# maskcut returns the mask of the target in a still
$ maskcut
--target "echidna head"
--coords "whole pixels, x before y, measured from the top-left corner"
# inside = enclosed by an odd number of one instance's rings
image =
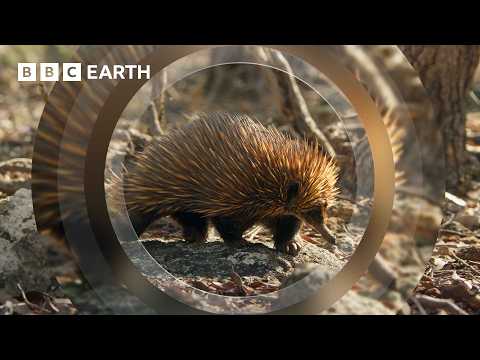
[[[321,234],[329,243],[335,243],[335,238],[326,225],[327,217],[327,208],[332,205],[338,192],[336,185],[339,173],[339,169],[333,159],[325,154],[319,144],[314,142],[295,140],[286,141],[276,155],[274,164],[280,175],[275,178],[280,187],[281,198],[280,207],[284,209],[285,213],[292,215],[309,225]]]
[[[328,228],[326,224],[327,216],[327,204],[323,205],[320,205],[306,211],[302,214],[300,214],[300,217],[317,231],[330,243],[335,244],[336,240],[332,232]]]
[[[304,185],[298,182],[291,182],[287,188],[287,208],[292,214],[308,224],[321,234],[328,242],[335,244],[336,240],[332,232],[328,228],[326,224],[328,215],[327,213],[328,201],[333,198],[333,194],[328,194],[329,196],[322,192],[318,192],[314,195],[305,193]],[[337,191],[332,188],[333,193]],[[304,197],[308,197],[308,202],[307,199]]]

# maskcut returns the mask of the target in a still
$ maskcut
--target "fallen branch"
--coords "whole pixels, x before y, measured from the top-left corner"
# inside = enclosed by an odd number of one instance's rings
[[[466,261],[457,256],[452,250],[451,252],[451,256],[455,258],[456,260],[460,262],[465,266],[469,268],[471,270],[478,275],[480,275],[480,271],[476,269],[476,268],[471,265]]]
[[[426,309],[433,310],[444,310],[452,314],[457,315],[468,315],[468,313],[462,309],[451,300],[447,299],[441,299],[435,298],[425,295],[419,295],[421,294],[415,296],[417,301]]]
[[[24,302],[31,310],[43,313],[51,314],[51,311],[33,303],[28,299],[25,292],[20,284],[18,282],[17,287],[21,293],[22,298]]]
[[[238,273],[235,272],[233,265],[232,264],[232,268],[231,272],[230,277],[232,281],[244,297],[245,296],[253,295],[253,289],[251,289],[243,283],[243,281],[241,277]]]
[[[441,229],[438,231],[442,234],[444,234],[455,235],[461,237],[466,237],[466,234],[462,232],[448,229]]]
[[[297,80],[293,73],[293,71],[287,59],[280,52],[274,51],[272,54],[283,68],[283,69],[288,75],[288,84],[285,83],[284,78],[286,76],[278,71],[274,71],[277,80],[278,86],[286,92],[286,98],[293,97],[291,104],[284,104],[284,106],[289,108],[293,113],[297,112],[300,114],[299,119],[294,120],[302,120],[308,131],[314,135],[319,141],[325,150],[332,158],[336,157],[336,152],[325,134],[319,129],[308,108],[308,106],[304,98],[298,85]]]
[[[352,204],[364,209],[371,210],[372,206],[370,206],[364,205],[357,201],[353,199],[346,197],[347,196],[338,195],[336,199],[343,200],[350,202]]]
[[[421,315],[427,315],[427,313],[425,309],[421,303],[417,298],[418,297],[413,296],[411,299],[414,303],[418,309],[420,311]]]
[[[162,76],[160,88],[155,81],[152,88],[152,97],[153,99],[151,104],[153,115],[153,121],[151,129],[152,136],[157,136],[165,134],[166,120],[166,110],[165,112],[166,104],[166,89],[168,81],[167,75],[167,71],[165,69],[160,76]]]
[[[379,254],[377,254],[368,269],[369,273],[378,281],[383,285],[388,288],[392,289],[396,289],[397,285],[397,275],[395,271],[391,267],[387,261]]]

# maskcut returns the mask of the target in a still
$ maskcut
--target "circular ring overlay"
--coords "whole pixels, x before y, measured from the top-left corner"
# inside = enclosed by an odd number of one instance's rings
[[[32,189],[35,216],[39,231],[56,230],[61,229],[77,258],[80,268],[91,285],[103,299],[115,296],[132,298],[128,306],[109,303],[113,311],[119,313],[195,314],[220,313],[263,313],[255,305],[259,303],[267,304],[269,314],[317,314],[331,306],[368,272],[389,228],[398,190],[395,182],[396,166],[393,156],[392,140],[384,121],[384,112],[373,89],[378,82],[365,80],[362,74],[371,70],[368,66],[351,64],[368,59],[375,47],[333,45],[276,46],[267,47],[302,59],[326,76],[342,93],[356,111],[367,136],[374,164],[373,170],[374,188],[370,218],[360,243],[346,265],[330,280],[307,298],[299,299],[290,294],[301,281],[275,293],[250,297],[226,297],[191,288],[187,296],[174,286],[161,289],[153,285],[143,274],[159,270],[142,268],[133,262],[120,242],[109,214],[104,186],[106,157],[112,134],[118,121],[129,102],[148,81],[143,79],[123,80],[83,80],[79,82],[58,82],[51,91],[39,124],[33,156]],[[211,49],[216,46],[163,45],[159,46],[81,46],[72,60],[84,64],[127,64],[150,65],[152,77],[177,60],[199,51]],[[441,161],[433,162],[424,160],[429,153],[438,154],[437,150],[415,141],[419,148],[421,186],[427,187],[431,177],[425,175],[432,163],[441,168]],[[441,217],[428,232],[434,244]],[[400,96],[408,97],[400,88],[396,90]],[[443,188],[437,176],[435,188]],[[405,111],[405,117],[414,117],[411,111]],[[143,247],[139,247],[145,256],[150,256]],[[443,190],[437,193],[439,200],[443,195]],[[152,262],[149,266],[162,267]],[[306,279],[314,275],[315,269]],[[176,279],[166,277],[174,283]],[[442,147],[437,141],[435,146]]]

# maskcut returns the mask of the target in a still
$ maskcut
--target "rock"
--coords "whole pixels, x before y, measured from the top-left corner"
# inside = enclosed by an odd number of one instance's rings
[[[26,158],[31,157],[32,151],[32,139],[34,132],[31,127],[18,127],[9,120],[7,119],[0,119],[0,162],[6,160],[14,158]],[[12,126],[8,127],[7,123]]]
[[[455,220],[467,228],[471,230],[475,230],[479,228],[480,228],[480,213],[479,209],[473,208],[466,208],[464,211],[460,212],[455,216]]]
[[[282,282],[282,289],[295,284],[296,284],[288,296],[284,301],[288,299],[292,303],[296,303],[300,302],[316,293],[319,289],[330,281],[335,275],[329,268],[322,264],[307,263],[309,264],[300,264],[287,279]]]
[[[317,274],[312,278],[308,278],[307,286],[312,286],[312,284],[315,289],[327,283],[331,280],[333,274],[329,268],[322,265],[309,263],[305,264],[301,264],[294,270],[292,274],[283,281],[282,287],[286,287],[295,283],[301,280],[315,270]]]
[[[8,195],[11,195],[21,188],[29,188],[30,186],[32,164],[31,159],[25,158],[18,158],[2,162],[0,162],[0,191]]]
[[[137,297],[131,294],[127,290],[117,287],[104,285],[93,290],[86,291],[72,298],[72,302],[78,310],[78,315],[90,315],[121,314],[126,315],[130,314],[141,315],[151,315],[155,314],[153,310],[144,305]]]
[[[280,253],[262,243],[252,243],[237,249],[228,248],[223,241],[209,241],[203,244],[189,244],[183,241],[166,242],[159,240],[142,241],[144,246],[155,259],[160,264],[173,275],[179,278],[190,280],[194,279],[201,280],[206,279],[217,280],[228,279],[232,273],[232,269],[242,277],[254,277],[265,281],[274,280],[281,282],[288,278],[300,264],[306,264],[322,265],[326,272],[333,275],[341,269],[344,263],[336,258],[334,254],[322,248],[305,242],[300,252],[296,257]]]
[[[31,196],[31,191],[26,189],[20,189],[14,195],[0,201],[0,288],[11,294],[18,294],[17,284],[20,283],[24,290],[44,290],[50,285],[50,274],[46,262],[47,256],[46,239],[37,233],[33,212]]]
[[[480,112],[472,112],[467,115],[467,123],[466,121],[467,126],[466,126],[470,131],[475,132],[480,132]]]
[[[355,250],[356,246],[350,238],[346,237],[340,238],[340,236],[337,240],[337,247],[343,252],[348,254],[352,254]]]
[[[324,314],[347,315],[395,315],[395,312],[389,309],[384,305],[380,301],[363,296],[353,291],[349,291],[339,300],[331,307],[327,310],[321,313]]]
[[[453,211],[461,209],[466,207],[467,205],[466,201],[451,193],[447,192],[445,193],[445,197],[449,202],[446,204],[450,204],[454,205],[453,209],[450,209]]]
[[[396,291],[391,290],[383,294],[381,298],[382,303],[391,310],[398,314],[407,315],[411,314],[411,310],[408,304],[404,299],[404,297],[400,293]]]
[[[254,231],[255,235],[246,235],[247,244],[234,248],[229,247],[221,240],[216,232],[212,231],[206,243],[193,244],[185,242],[168,219],[163,219],[156,229],[155,234],[149,232],[150,236],[140,241],[149,254],[165,271],[159,271],[144,261],[144,254],[138,250],[138,244],[127,242],[121,244],[132,262],[140,265],[140,270],[153,285],[178,300],[196,308],[215,313],[261,313],[271,311],[269,299],[276,299],[275,304],[281,308],[283,299],[291,306],[292,294],[280,299],[276,291],[295,283],[315,269],[315,275],[319,274],[322,276],[311,276],[299,285],[300,290],[293,294],[301,300],[310,295],[313,287],[315,292],[321,284],[330,280],[344,265],[346,261],[338,259],[334,253],[317,245],[301,240],[301,251],[295,256],[279,253],[274,249],[270,234]],[[267,295],[250,302],[247,296]],[[192,286],[202,292],[192,291]],[[243,302],[237,297],[246,297]],[[239,302],[233,301],[235,297]]]

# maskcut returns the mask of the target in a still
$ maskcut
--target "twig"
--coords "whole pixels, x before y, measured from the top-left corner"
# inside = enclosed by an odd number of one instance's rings
[[[234,267],[232,264],[232,268],[230,276],[233,282],[238,288],[241,292],[243,296],[245,296],[249,295],[248,289],[245,286],[242,279],[239,274],[235,272]]]
[[[347,201],[361,208],[367,209],[371,209],[371,205],[370,207],[362,204],[354,200],[347,197],[341,196],[343,195],[338,195],[337,198],[338,199]]]
[[[155,100],[152,100],[149,105],[149,109],[151,112],[151,126],[149,126],[150,131],[149,135],[154,136],[162,135],[163,133],[162,127],[160,126],[161,120],[160,118],[158,109]]]
[[[54,312],[55,312],[57,313],[61,311],[55,306],[55,302],[59,301],[54,297],[44,292],[41,292],[42,296],[44,296],[47,300],[48,298],[48,304]]]
[[[405,185],[401,185],[395,188],[395,192],[401,193],[401,194],[409,196],[417,197],[421,199],[425,200],[434,206],[443,207],[443,203],[440,201],[438,201],[428,194],[422,192],[416,188],[409,186]]]
[[[455,218],[455,214],[451,214],[447,220],[442,224],[441,223],[442,228],[445,228],[453,222]]]
[[[462,237],[465,237],[465,234],[461,232],[453,230],[447,229],[440,229],[439,232],[442,233],[448,234],[455,235]]]
[[[309,110],[306,102],[302,95],[295,76],[294,77],[293,71],[287,59],[279,52],[276,51],[272,53],[287,73],[289,77],[289,86],[298,106],[298,111],[302,114],[301,118],[311,133],[317,137],[324,148],[332,158],[336,157],[336,152],[328,139],[322,131],[318,127]],[[280,87],[281,79],[285,74],[277,74],[279,71],[275,71]]]
[[[166,97],[167,75],[167,71],[164,70],[161,75],[162,77],[160,86],[157,85],[159,81],[154,81],[152,87],[152,101],[150,102],[148,110],[151,112],[151,123],[149,127],[149,131],[151,136],[159,136],[165,134],[166,114],[165,109]]]
[[[457,256],[452,250],[451,252],[451,256],[455,258],[456,260],[460,262],[464,265],[470,269],[475,273],[478,275],[480,275],[480,271],[476,269],[476,268],[471,265],[466,261]]]
[[[468,315],[468,313],[462,309],[451,300],[434,298],[426,295],[419,295],[421,294],[415,296],[419,303],[423,306],[429,308],[433,310],[442,309],[456,315]]]
[[[48,102],[49,92],[48,88],[47,87],[44,83],[40,82],[37,84],[40,92],[40,94],[42,98],[45,102]]]
[[[252,241],[257,234],[259,233],[262,228],[261,226],[256,226],[250,233],[248,236],[249,236],[248,241]]]
[[[425,309],[421,303],[417,298],[416,296],[413,296],[411,299],[419,310],[422,316],[423,315],[427,315],[427,313]]]
[[[470,94],[471,99],[475,102],[476,105],[480,106],[480,100],[477,96],[474,91],[471,91]]]
[[[35,310],[41,312],[47,313],[51,313],[52,312],[44,308],[29,301],[27,297],[25,292],[21,286],[20,283],[17,283],[17,288],[20,290],[22,298],[24,302],[31,310]]]

